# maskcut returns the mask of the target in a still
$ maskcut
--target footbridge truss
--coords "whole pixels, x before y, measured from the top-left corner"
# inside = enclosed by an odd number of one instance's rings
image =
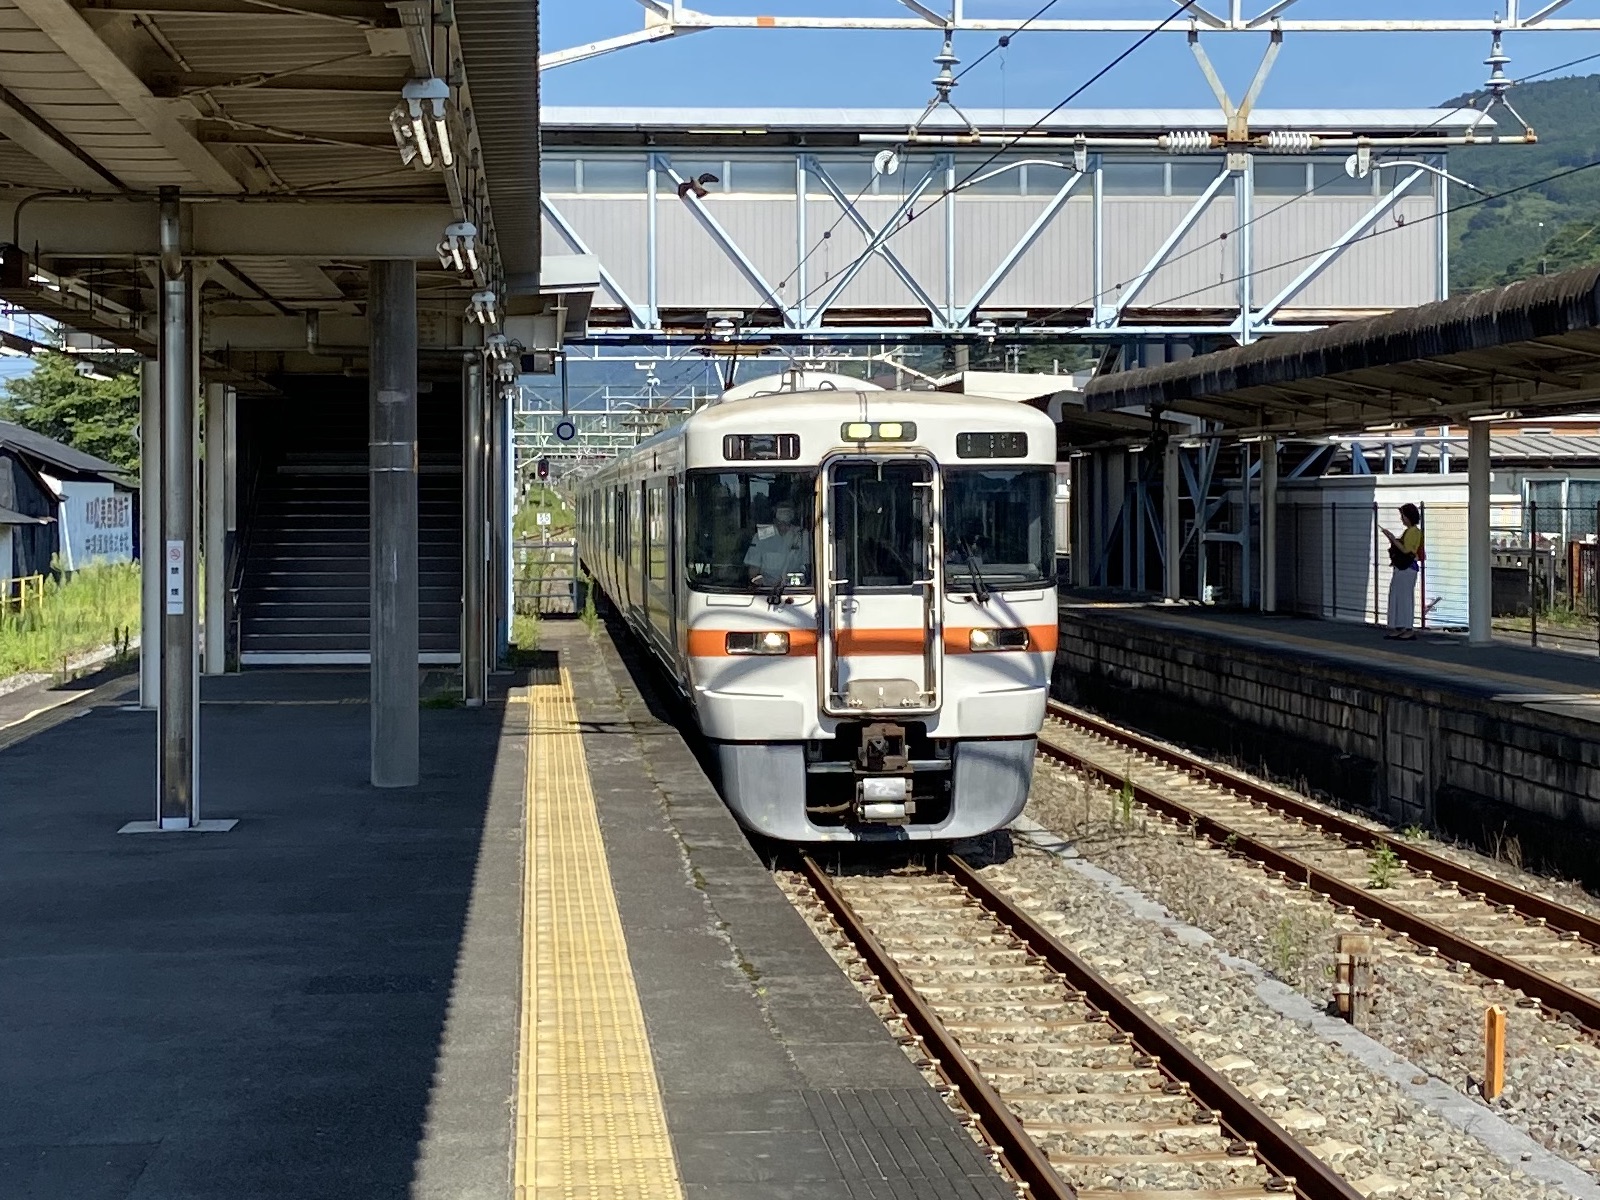
[[[1110,343],[1220,335],[1244,342],[1443,298],[1448,287],[1448,147],[1494,139],[1519,142],[1527,135],[1505,114],[1473,110],[1257,111],[1246,124],[1232,107],[1212,110],[968,112],[964,128],[949,109],[921,122],[913,110],[657,110],[548,108],[544,114],[541,203],[545,244],[593,258],[600,284],[588,325],[590,341],[656,344],[688,339],[764,344],[1075,339]]]

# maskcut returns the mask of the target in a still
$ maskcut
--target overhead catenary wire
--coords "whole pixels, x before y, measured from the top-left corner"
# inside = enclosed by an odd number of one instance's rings
[[[1157,25],[1148,30],[1032,123],[1003,143],[991,154],[959,180],[943,189],[922,207],[924,212],[968,186],[976,176],[1017,145],[1019,141],[1033,133],[1059,112],[1188,11],[1197,0],[1182,0],[1178,7]],[[848,262],[841,270],[849,271],[875,254],[894,236],[912,223],[917,215],[914,207],[894,229],[882,230],[869,238],[863,251]],[[822,281],[807,291],[799,300],[802,304],[831,282],[831,278]]]
[[[1260,222],[1319,192],[1338,180],[1336,175],[1290,197],[1284,201],[1237,224],[1217,235],[1163,261],[1158,269],[1165,270],[1197,254],[1213,248]],[[1041,325],[1098,301],[1104,292],[1089,295],[1075,303],[1052,310],[1030,324]],[[1465,104],[1443,109],[1435,120],[1412,131],[1405,140],[1419,136],[1434,128],[1447,118],[1467,107],[1484,94],[1481,90],[1468,98]],[[1131,284],[1131,279],[1113,285],[1109,290],[1114,293]]]
[[[954,78],[957,82],[993,54],[1009,46],[1011,40],[1027,31],[1030,26],[1050,11],[1061,0],[1049,0],[1014,29],[998,38],[995,44],[957,73]],[[803,268],[822,245],[830,240],[833,234],[848,215],[848,209],[841,211],[830,226],[812,246],[806,250],[793,269],[782,278],[776,286],[778,290],[783,289]],[[850,207],[857,205],[873,184],[873,176],[869,175],[867,181],[851,200]],[[801,303],[810,298],[810,292],[801,298]]]
[[[1375,229],[1349,243],[1353,245],[1404,229],[1408,229],[1530,190],[1600,167],[1600,158],[1494,193],[1484,194],[1462,203],[1444,208],[1413,221]],[[1151,307],[1162,307],[1216,288],[1238,283],[1262,274],[1312,260],[1325,253],[1324,248],[1238,274],[1159,301]]]
[[[1042,17],[1060,1],[1048,0],[1045,4],[1014,29],[1000,36],[994,44],[956,74],[954,78],[957,82],[996,52],[1007,48],[1012,40],[1028,30],[1031,25]]]
[[[1313,195],[1337,180],[1334,176],[1264,211],[1256,213],[1247,220],[1164,261],[1160,267],[1164,270],[1215,246],[1231,237]],[[1433,129],[1449,117],[1465,108],[1472,108],[1488,93],[1484,88],[1464,96],[1460,103],[1442,109],[1433,121],[1412,131],[1404,140],[1409,140]],[[1095,293],[1074,303],[1051,311],[1030,324],[1037,326],[1048,324],[1052,319],[1069,314],[1097,301],[1101,293]],[[1598,53],[1524,75],[1513,81],[1519,85],[1570,67],[1600,58]],[[1119,291],[1130,283],[1131,279],[1111,286],[1111,292]],[[1227,281],[1206,287],[1223,286]]]

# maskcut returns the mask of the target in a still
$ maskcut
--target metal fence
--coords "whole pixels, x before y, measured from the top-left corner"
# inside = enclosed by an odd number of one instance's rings
[[[582,608],[576,541],[545,541],[514,543],[514,608],[519,615],[575,614]]]
[[[0,615],[11,613],[22,615],[43,604],[45,575],[40,574],[30,576],[0,579]]]
[[[1497,635],[1512,640],[1525,640],[1531,645],[1562,649],[1600,649],[1600,546],[1600,504],[1578,506],[1529,503],[1521,508],[1519,526],[1510,537],[1496,529],[1494,552],[1494,622]]]
[[[1545,505],[1529,502],[1491,506],[1492,614],[1497,638],[1553,648],[1600,650],[1600,541],[1600,505]],[[1278,513],[1278,601],[1280,609],[1323,619],[1386,624],[1390,569],[1383,529],[1401,532],[1392,504],[1319,502],[1281,503]],[[1425,551],[1419,569],[1418,625],[1423,628],[1460,629],[1467,625],[1467,560],[1469,539],[1465,503],[1420,504]]]

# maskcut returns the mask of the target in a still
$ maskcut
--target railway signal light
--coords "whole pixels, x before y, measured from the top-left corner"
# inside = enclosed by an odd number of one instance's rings
[[[549,476],[549,463],[548,459],[542,458],[537,461],[537,477],[542,481],[547,480]]]

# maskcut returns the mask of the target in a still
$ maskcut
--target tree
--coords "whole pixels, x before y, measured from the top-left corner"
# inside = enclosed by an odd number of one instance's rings
[[[0,420],[12,422],[130,470],[137,470],[139,455],[137,432],[140,415],[140,380],[136,374],[120,374],[109,380],[91,379],[79,373],[73,357],[53,351],[37,352],[33,373],[6,381],[4,396],[0,396]]]

